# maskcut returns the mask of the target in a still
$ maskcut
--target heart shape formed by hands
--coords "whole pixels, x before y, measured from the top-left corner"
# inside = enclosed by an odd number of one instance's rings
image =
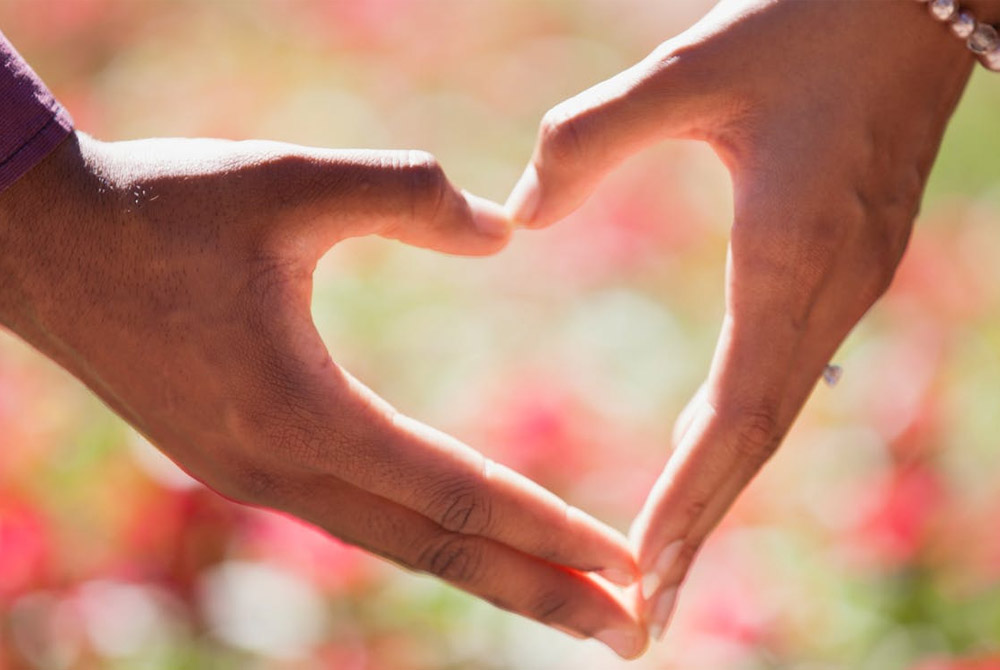
[[[969,72],[968,56],[909,4],[856,3],[847,14],[835,4],[732,0],[622,74],[556,107],[546,116],[532,161],[508,202],[508,211],[454,188],[431,157],[418,152],[321,151],[274,143],[165,140],[103,144],[80,134],[67,142],[0,197],[5,286],[0,305],[2,322],[79,378],[186,470],[227,497],[292,513],[354,544],[574,635],[596,637],[631,659],[664,630],[682,580],[704,539],[779,443],[841,340],[887,286],[902,253],[936,148]],[[625,538],[509,469],[492,463],[467,446],[396,412],[332,360],[309,315],[313,270],[319,257],[344,238],[374,234],[445,252],[475,255],[497,252],[510,236],[509,217],[530,228],[551,224],[577,207],[614,165],[645,146],[667,138],[704,139],[716,149],[732,173],[737,201],[728,268],[726,316],[707,381],[677,422],[674,452],[632,529],[635,556]],[[604,580],[626,585],[641,577],[641,608]],[[913,58],[914,43],[934,59]]]

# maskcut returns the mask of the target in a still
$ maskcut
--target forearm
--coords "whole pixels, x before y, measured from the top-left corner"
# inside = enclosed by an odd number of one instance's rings
[[[53,278],[66,271],[65,259],[56,259],[57,250],[72,248],[76,254],[83,253],[79,241],[71,242],[66,239],[67,231],[80,231],[83,226],[79,213],[87,204],[87,194],[96,190],[89,184],[77,134],[70,131],[29,169],[18,176],[17,180],[0,193],[0,323],[38,346],[38,317],[51,293],[47,286]]]

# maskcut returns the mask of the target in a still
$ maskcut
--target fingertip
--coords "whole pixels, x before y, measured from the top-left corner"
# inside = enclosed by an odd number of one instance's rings
[[[515,224],[525,227],[534,227],[535,221],[540,203],[541,189],[538,173],[534,164],[530,162],[514,187],[504,206],[508,216]]]
[[[630,586],[635,583],[637,578],[634,571],[627,571],[616,568],[605,568],[597,571],[597,574],[608,581],[619,586],[626,587]]]
[[[663,589],[654,599],[647,602],[645,609],[646,619],[648,623],[648,636],[651,641],[662,641],[663,637],[671,622],[677,604],[678,586],[673,586]]]
[[[621,586],[629,586],[638,580],[638,567],[628,541],[621,533],[574,507],[568,507],[567,517],[572,527],[576,527],[578,535],[582,530],[593,538],[588,549],[595,561],[599,561],[598,567],[593,571],[608,581]]]
[[[603,567],[599,571],[602,577],[618,586],[627,587],[637,583],[640,577],[638,565],[631,551],[624,542],[609,543]]]
[[[634,660],[644,655],[649,648],[650,644],[653,640],[650,638],[649,633],[645,626],[639,626],[638,643],[634,649],[632,655],[624,658],[627,660]]]
[[[648,632],[644,632],[644,633],[640,638],[642,641],[638,648],[638,650],[636,654],[630,658],[625,660],[634,660],[639,658],[645,654],[649,649],[650,645],[653,640],[649,637]]]
[[[469,206],[472,216],[472,221],[477,231],[486,236],[506,241],[511,235],[513,224],[505,209],[497,203],[464,190],[462,190],[462,194]]]
[[[613,628],[595,633],[594,638],[604,644],[625,660],[632,660],[642,655],[648,645],[648,635],[640,628],[631,630]]]

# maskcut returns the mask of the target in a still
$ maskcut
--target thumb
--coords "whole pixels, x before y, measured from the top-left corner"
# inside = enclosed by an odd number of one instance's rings
[[[510,221],[500,205],[456,187],[449,179],[434,156],[422,151],[368,151],[365,156],[351,165],[355,183],[362,182],[361,198],[356,199],[357,212],[361,215],[342,228],[346,237],[373,234],[397,240],[407,244],[452,254],[476,256],[496,253],[508,243],[511,232]]]
[[[704,77],[699,75],[696,52],[678,49],[669,40],[634,66],[554,107],[543,117],[532,159],[508,199],[505,207],[512,219],[522,226],[536,228],[548,225],[564,217],[580,206],[608,172],[634,153],[666,138],[699,138],[709,112],[707,96],[699,95],[705,88]]]
[[[413,245],[452,254],[476,256],[496,253],[507,244],[511,231],[510,222],[501,206],[457,188],[448,178],[433,155],[420,151],[330,150],[275,143],[255,142],[252,147],[260,154],[250,162],[259,166],[266,196],[283,213],[275,233],[293,239],[309,253],[318,256],[343,239],[374,234]]]

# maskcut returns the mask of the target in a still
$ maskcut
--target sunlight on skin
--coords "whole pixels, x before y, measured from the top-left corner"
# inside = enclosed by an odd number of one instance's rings
[[[904,251],[941,138],[975,63],[972,54],[917,3],[851,3],[727,0],[688,31],[668,41],[635,66],[552,108],[542,122],[534,155],[505,205],[514,220],[526,227],[548,226],[578,208],[608,172],[631,154],[667,138],[708,141],[728,167],[733,178],[735,213],[726,272],[726,311],[715,354],[703,388],[679,419],[673,454],[631,530],[643,577],[644,616],[652,637],[662,637],[677,602],[677,592],[701,544],[780,443],[842,340],[888,287]],[[837,26],[817,32],[813,26]]]
[[[3,323],[69,370],[190,474],[233,500],[293,513],[339,537],[410,568],[428,572],[503,607],[581,636],[599,638],[624,656],[636,656],[645,645],[645,635],[618,591],[577,571],[602,571],[605,576],[632,582],[636,566],[624,538],[526,478],[490,462],[467,445],[401,415],[331,360],[309,314],[313,270],[319,257],[343,238],[373,234],[444,252],[471,255],[493,254],[506,245],[511,230],[499,205],[455,190],[431,155],[422,152],[330,151],[266,142],[164,139],[103,144],[81,134],[73,137],[0,197],[2,268],[6,281],[0,300]]]

